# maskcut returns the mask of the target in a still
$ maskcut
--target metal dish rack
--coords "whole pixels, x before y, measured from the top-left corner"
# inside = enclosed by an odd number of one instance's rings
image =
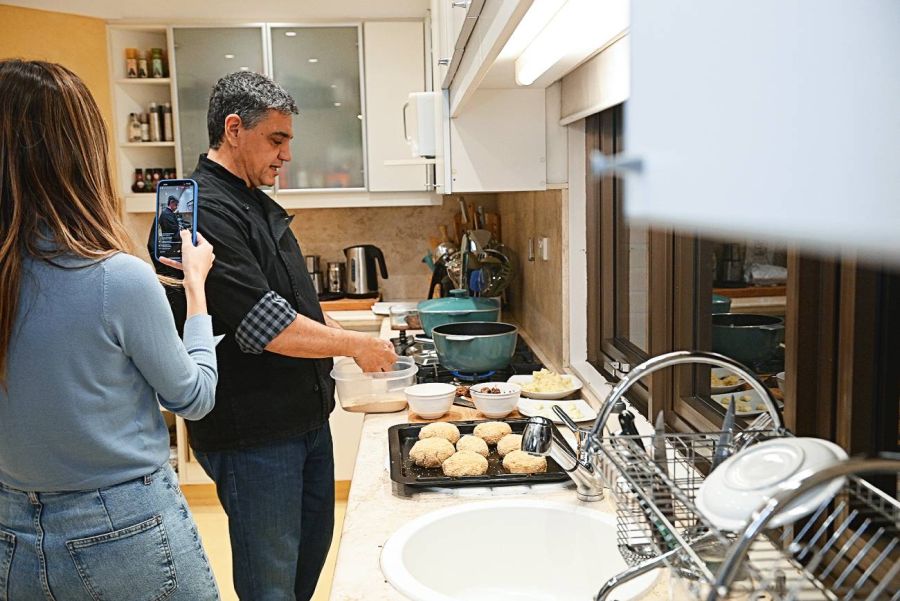
[[[654,568],[667,566],[673,578],[676,599],[689,598],[711,601],[726,599],[770,600],[900,600],[900,503],[860,477],[872,474],[890,474],[895,480],[900,472],[900,459],[848,460],[795,481],[793,488],[773,497],[765,506],[760,508],[742,532],[732,533],[719,530],[704,517],[695,504],[696,494],[711,466],[719,433],[664,434],[667,450],[665,461],[653,462],[643,448],[650,437],[622,436],[594,437],[593,456],[616,500],[619,550],[631,568],[607,582],[597,595],[598,600],[615,599],[615,587]],[[645,374],[675,363],[703,363],[733,368],[758,390],[762,389],[770,411],[765,415],[771,427],[763,426],[740,432],[732,443],[737,450],[763,440],[792,435],[781,426],[775,406],[766,389],[742,367],[727,358],[714,354],[685,351],[655,358],[634,369],[635,377],[617,386],[607,403]],[[807,517],[780,528],[766,528],[771,518],[802,494],[840,478],[844,482],[834,497],[819,506]],[[611,412],[606,405],[593,431],[600,430]]]

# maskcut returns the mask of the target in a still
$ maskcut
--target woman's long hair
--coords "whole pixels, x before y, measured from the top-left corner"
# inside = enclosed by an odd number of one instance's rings
[[[79,77],[61,65],[39,61],[3,60],[0,64],[0,385],[6,382],[8,353],[17,311],[23,258],[26,254],[48,261],[65,253],[98,260],[120,251],[128,252],[132,246],[122,220],[121,203],[114,191],[109,167],[107,129],[94,98]]]

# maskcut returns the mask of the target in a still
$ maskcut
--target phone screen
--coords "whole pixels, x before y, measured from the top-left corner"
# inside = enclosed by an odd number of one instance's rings
[[[185,230],[194,231],[196,184],[191,180],[163,180],[157,186],[156,244],[157,257],[165,257],[180,261],[182,255],[180,231]]]

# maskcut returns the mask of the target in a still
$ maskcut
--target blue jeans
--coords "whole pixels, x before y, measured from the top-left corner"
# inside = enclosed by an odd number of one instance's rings
[[[205,470],[216,483],[218,496],[228,516],[232,550],[234,587],[240,599],[248,601],[284,601],[307,600],[312,597],[332,539],[334,524],[334,461],[330,429],[328,423],[320,428],[295,437],[260,447],[216,452],[194,452]]]
[[[218,590],[192,517],[170,466],[166,464],[152,474],[103,489],[72,492],[25,492],[0,485],[0,601],[210,601],[219,599]]]

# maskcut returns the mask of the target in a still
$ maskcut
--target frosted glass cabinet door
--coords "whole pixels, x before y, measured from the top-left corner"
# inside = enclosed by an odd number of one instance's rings
[[[210,95],[215,84],[224,75],[243,70],[264,73],[263,46],[263,35],[261,27],[246,27],[218,28],[174,28],[174,36],[178,102],[178,114],[181,144],[182,172],[186,178],[192,173],[200,154],[206,152],[209,146],[207,123],[207,112]]]
[[[631,12],[631,95],[625,106],[625,154],[642,160],[643,172],[628,178],[628,216],[696,231],[749,235],[830,250],[843,244],[871,255],[900,260],[900,19],[898,0],[765,0],[665,2],[633,0]]]
[[[359,27],[271,27],[272,64],[274,77],[296,100],[300,114],[294,118],[294,139],[291,147],[293,158],[281,172],[278,183],[279,189],[364,188],[363,128],[360,87],[360,68]]]

